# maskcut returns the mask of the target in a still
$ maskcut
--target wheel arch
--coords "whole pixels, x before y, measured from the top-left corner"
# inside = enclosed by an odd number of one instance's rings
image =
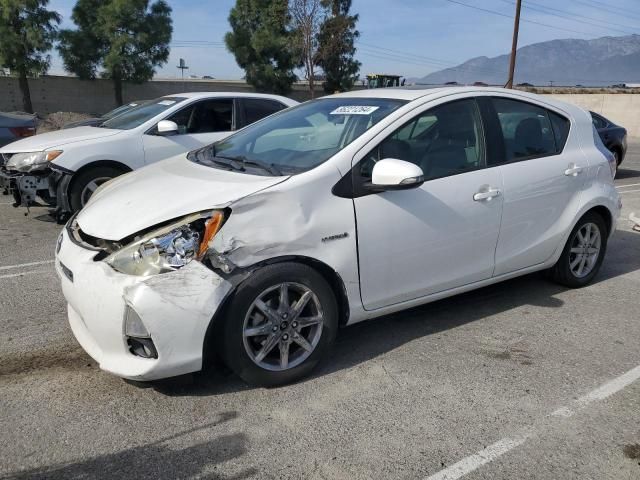
[[[607,207],[603,205],[596,205],[583,213],[579,220],[586,215],[591,212],[595,212],[602,217],[605,223],[607,230],[607,238],[611,232],[613,224],[613,215]]]
[[[312,257],[293,255],[288,255],[265,260],[235,272],[227,276],[227,280],[231,282],[233,286],[225,297],[220,306],[212,316],[203,341],[203,368],[205,368],[205,361],[220,362],[216,351],[215,328],[224,316],[229,303],[238,287],[252,272],[264,266],[282,263],[298,263],[306,265],[314,269],[327,281],[335,296],[338,307],[339,321],[339,326],[346,326],[350,315],[348,298],[345,284],[338,272],[325,263]]]
[[[66,204],[70,211],[70,202],[69,197],[75,186],[78,177],[85,172],[95,168],[108,167],[120,170],[123,174],[133,171],[130,167],[121,162],[110,160],[98,160],[86,164],[74,172],[70,173],[70,178],[63,193],[66,198]]]
[[[72,180],[69,189],[73,184],[73,179],[79,175],[89,170],[96,168],[103,167],[107,167],[114,168],[120,170],[125,174],[133,170],[130,167],[123,163],[118,161],[110,160],[98,160],[86,164],[77,170],[73,172],[72,176]]]
[[[52,167],[55,171],[59,171],[62,175],[56,186],[56,194],[58,209],[64,214],[72,211],[69,198],[72,190],[79,175],[93,168],[106,167],[115,168],[122,171],[123,174],[132,171],[130,167],[121,162],[110,160],[98,160],[86,164],[77,170],[73,171],[59,166]]]

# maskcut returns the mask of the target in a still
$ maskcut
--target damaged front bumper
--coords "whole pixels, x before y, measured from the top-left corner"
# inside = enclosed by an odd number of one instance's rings
[[[17,172],[4,169],[0,169],[0,186],[6,193],[10,193],[14,199],[14,207],[29,207],[37,204],[36,198],[40,196],[48,205],[55,205],[56,190],[58,175],[50,170],[28,173]]]
[[[56,216],[62,219],[72,212],[67,192],[72,178],[72,172],[59,168],[50,168],[41,171],[26,173],[10,171],[0,167],[0,187],[5,193],[13,196],[14,202],[13,207],[30,207],[38,204],[37,198],[42,199],[49,207],[55,207]]]
[[[67,301],[69,322],[74,335],[85,351],[99,363],[101,369],[121,377],[136,380],[153,380],[197,371],[202,368],[204,342],[210,322],[232,287],[230,283],[196,260],[177,271],[144,277],[128,275],[117,272],[104,262],[94,259],[99,252],[77,243],[65,229],[59,238],[56,257],[56,269],[61,280],[63,293]],[[135,322],[129,323],[135,317]]]

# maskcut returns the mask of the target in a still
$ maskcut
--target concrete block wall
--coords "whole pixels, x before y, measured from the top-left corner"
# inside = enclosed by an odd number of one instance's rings
[[[29,80],[33,105],[36,112],[43,114],[64,111],[93,114],[101,114],[114,108],[115,104],[112,81],[106,80],[83,81],[73,77],[55,76],[46,76]],[[640,138],[640,94],[550,94],[549,96],[596,112],[627,128],[630,136]],[[154,98],[175,93],[195,91],[214,91],[253,92],[252,88],[243,81],[173,80],[156,80],[139,85],[125,84],[123,91],[125,101]],[[22,102],[17,80],[10,77],[0,77],[0,111],[14,111],[22,109]],[[306,85],[295,84],[290,97],[300,101],[307,100],[311,97]],[[316,91],[316,97],[325,94],[319,87]]]
[[[551,94],[544,96],[549,96],[565,102],[574,104],[586,109],[601,114],[615,123],[626,128],[630,137],[640,138],[640,94]]]
[[[101,114],[115,108],[113,84],[108,80],[97,79],[92,81],[84,81],[73,77],[55,76],[45,76],[29,80],[32,103],[35,111],[40,114],[45,114],[62,111],[92,114]],[[171,80],[156,80],[139,85],[125,84],[122,90],[125,102],[129,101],[154,98],[175,93],[200,91],[221,92],[254,92],[253,88],[243,81]],[[0,77],[0,111],[22,111],[22,98],[17,79],[10,77]],[[289,97],[303,102],[311,97],[307,85],[295,84]],[[320,88],[316,88],[316,97],[325,94]]]

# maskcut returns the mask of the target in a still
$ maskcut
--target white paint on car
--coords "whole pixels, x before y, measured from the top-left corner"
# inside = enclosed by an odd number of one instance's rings
[[[609,211],[613,232],[619,213],[619,200],[606,156],[595,146],[590,115],[580,108],[521,92],[489,88],[448,88],[419,91],[394,89],[352,92],[328,97],[287,110],[255,124],[221,142],[208,160],[223,160],[226,153],[237,147],[243,155],[232,161],[240,164],[253,154],[282,168],[280,174],[268,174],[269,166],[241,171],[229,164],[227,169],[181,156],[129,174],[102,187],[75,220],[75,227],[88,236],[110,244],[110,256],[149,234],[155,229],[188,215],[212,210],[226,219],[205,248],[207,255],[168,272],[139,276],[118,271],[104,260],[95,261],[96,252],[65,230],[57,264],[69,310],[70,324],[83,347],[108,371],[127,378],[151,379],[191,372],[201,368],[205,332],[227,294],[262,265],[290,259],[312,262],[336,274],[344,290],[346,323],[362,321],[553,266],[557,262],[574,226],[585,213],[596,207]],[[489,164],[496,145],[489,142],[490,126],[480,124],[476,105],[493,97],[514,100],[560,116],[568,122],[565,146],[546,154],[533,151],[524,159]],[[444,154],[410,170],[424,170],[425,179],[395,177],[396,185],[376,185],[366,180],[368,160],[373,168],[384,148],[394,144],[398,154],[406,145],[382,142],[413,135],[416,128],[429,137],[432,111],[446,112],[447,108],[461,109],[475,116],[458,139],[443,138]],[[130,351],[123,330],[125,306],[134,308],[156,343],[159,358],[141,358]],[[366,114],[330,114],[343,105],[351,109],[358,105],[381,107]],[[439,162],[447,162],[449,153],[457,155],[462,169],[448,172]],[[143,249],[124,261],[151,262]],[[183,245],[193,241],[191,233],[175,230]],[[534,136],[539,141],[536,128],[514,134]],[[443,112],[437,121],[457,125]],[[363,189],[362,195],[354,191],[357,175]],[[437,138],[437,130],[424,146],[431,148]],[[286,123],[309,111],[309,119]],[[540,135],[557,136],[541,126]],[[319,162],[300,166],[300,158]],[[241,143],[254,135],[261,134],[248,145]],[[229,281],[227,275],[235,272],[238,276]],[[419,146],[423,138],[418,135],[414,143]],[[338,191],[341,184],[348,194]]]

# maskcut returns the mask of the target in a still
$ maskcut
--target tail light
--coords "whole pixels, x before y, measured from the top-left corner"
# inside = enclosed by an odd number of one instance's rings
[[[20,138],[24,138],[28,137],[33,136],[35,135],[36,131],[35,127],[10,127],[9,129],[15,137]]]

